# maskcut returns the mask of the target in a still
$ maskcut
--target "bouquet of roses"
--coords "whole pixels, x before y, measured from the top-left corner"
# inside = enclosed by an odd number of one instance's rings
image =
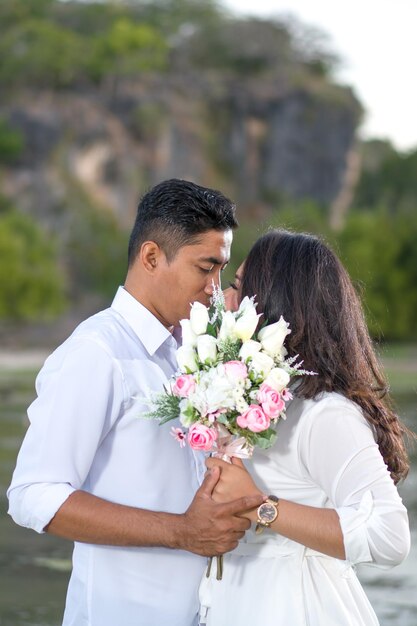
[[[171,433],[181,445],[208,452],[227,461],[232,457],[247,458],[251,456],[255,446],[266,449],[273,445],[277,437],[276,428],[279,419],[285,419],[286,402],[293,397],[287,385],[294,376],[314,373],[301,369],[302,362],[297,362],[297,357],[286,358],[285,338],[291,331],[282,316],[278,322],[264,326],[256,333],[260,318],[253,298],[245,297],[236,312],[226,311],[223,293],[215,288],[210,308],[196,302],[191,306],[190,319],[181,319],[183,345],[177,349],[177,359],[179,370],[163,393],[154,395],[152,399],[153,409],[147,416],[159,419],[161,424],[178,418],[182,427],[172,427]],[[217,558],[217,580],[222,578],[223,560],[221,556]],[[207,573],[209,577],[212,559],[210,559]]]
[[[256,305],[253,298],[245,297],[236,312],[226,311],[223,295],[220,289],[215,289],[210,308],[196,301],[191,307],[190,319],[181,320],[183,343],[176,353],[179,370],[163,393],[154,395],[152,399],[153,409],[147,416],[159,419],[161,424],[178,418],[182,427],[172,427],[171,433],[183,447],[188,444],[193,449],[206,451],[227,461],[233,456],[243,458],[250,457],[255,446],[265,449],[273,445],[277,437],[276,428],[279,419],[285,419],[286,402],[293,397],[287,386],[294,376],[313,373],[302,369],[296,357],[286,358],[287,352],[284,345],[285,338],[291,331],[282,316],[278,322],[264,326],[256,333],[260,316],[256,311]]]

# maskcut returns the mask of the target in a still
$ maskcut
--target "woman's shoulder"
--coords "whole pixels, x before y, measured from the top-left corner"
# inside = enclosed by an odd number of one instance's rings
[[[324,410],[346,410],[351,411],[360,416],[363,415],[362,410],[359,405],[342,394],[337,392],[329,392],[323,391],[313,398],[312,399],[308,399],[301,397],[297,397],[298,402],[299,402],[304,414],[312,411],[317,412]]]
[[[297,448],[300,456],[308,467],[319,458],[327,458],[327,454],[335,454],[342,459],[354,456],[358,451],[375,445],[375,437],[372,428],[365,418],[361,408],[354,402],[341,394],[333,392],[325,392],[313,399],[302,399],[297,432]]]
[[[360,429],[364,428],[369,431],[370,427],[359,405],[342,394],[335,392],[322,392],[312,399],[308,399],[299,397],[295,399],[295,405],[294,407],[299,415],[300,426],[305,427],[309,425],[310,427],[327,426],[343,423]]]

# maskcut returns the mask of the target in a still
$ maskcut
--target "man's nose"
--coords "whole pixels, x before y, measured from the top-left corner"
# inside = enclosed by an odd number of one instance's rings
[[[220,287],[221,283],[221,272],[220,267],[219,269],[211,274],[209,279],[204,290],[207,295],[211,296],[215,287]]]

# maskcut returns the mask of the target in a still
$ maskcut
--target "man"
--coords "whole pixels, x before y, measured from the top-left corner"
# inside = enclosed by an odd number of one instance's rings
[[[17,465],[9,491],[10,513],[18,524],[75,540],[73,571],[69,585],[64,621],[64,626],[191,626],[197,619],[199,581],[207,561],[202,556],[219,555],[234,548],[250,524],[237,514],[260,504],[259,498],[241,499],[219,506],[210,497],[219,477],[217,469],[207,474],[199,488],[205,470],[203,458],[188,448],[182,450],[170,434],[170,428],[140,417],[149,408],[144,401],[150,390],[160,391],[176,368],[175,355],[177,344],[172,332],[181,318],[188,317],[191,301],[208,303],[213,289],[229,259],[233,230],[237,225],[232,204],[220,193],[186,181],[172,180],[157,185],[141,200],[129,244],[129,265],[124,288],[119,288],[111,307],[88,319],[48,358],[37,379],[37,398],[28,410],[30,425],[19,455]]]

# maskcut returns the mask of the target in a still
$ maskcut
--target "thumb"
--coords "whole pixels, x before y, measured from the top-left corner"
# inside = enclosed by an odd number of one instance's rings
[[[197,493],[201,496],[211,497],[214,489],[219,480],[220,476],[220,467],[216,466],[211,467],[206,473],[203,481]]]
[[[246,469],[242,459],[233,456],[231,459],[232,464],[239,467],[243,469]]]

